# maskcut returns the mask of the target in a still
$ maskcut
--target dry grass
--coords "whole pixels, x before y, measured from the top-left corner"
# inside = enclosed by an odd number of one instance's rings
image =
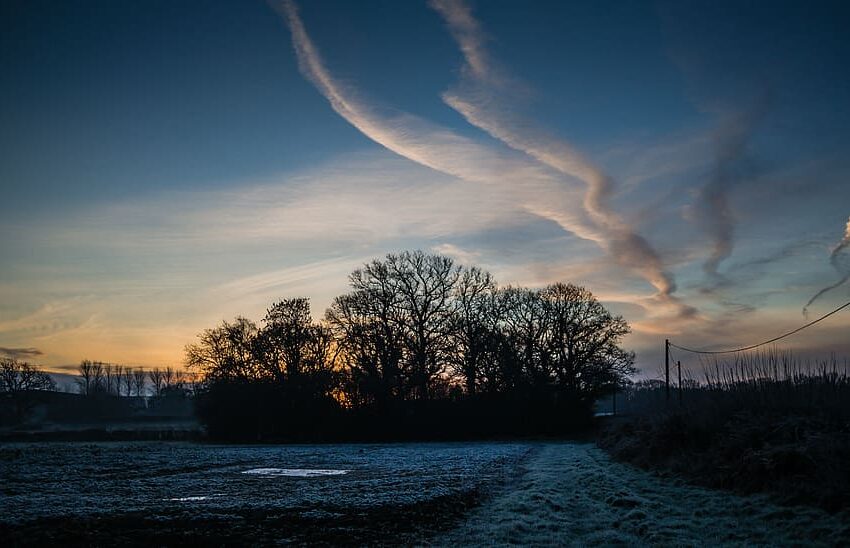
[[[689,378],[680,392],[674,388],[668,402],[664,388],[656,383],[638,383],[627,392],[623,406],[627,418],[604,431],[599,442],[617,458],[648,468],[674,471],[704,484],[749,492],[771,491],[787,502],[801,502],[818,505],[833,511],[850,507],[850,407],[850,380],[847,363],[834,357],[816,362],[805,362],[786,352],[771,351],[737,356],[730,360],[703,363],[701,383]]]

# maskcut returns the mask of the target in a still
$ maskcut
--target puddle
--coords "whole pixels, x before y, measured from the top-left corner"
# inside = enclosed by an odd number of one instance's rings
[[[298,469],[276,468],[257,468],[241,472],[245,474],[264,476],[310,477],[345,475],[351,470],[325,469]]]
[[[214,494],[210,495],[205,495],[178,497],[170,498],[166,498],[162,500],[172,502],[185,502],[202,501],[210,499],[210,498],[224,496],[221,494]]]

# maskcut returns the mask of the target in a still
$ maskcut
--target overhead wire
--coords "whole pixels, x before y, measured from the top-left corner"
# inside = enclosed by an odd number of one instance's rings
[[[669,346],[688,352],[698,354],[722,354],[742,352],[760,347],[780,340],[795,334],[807,328],[808,328],[850,306],[850,300],[844,304],[824,315],[800,327],[776,337],[756,344],[734,349],[714,351],[698,350],[685,347],[668,342]]]

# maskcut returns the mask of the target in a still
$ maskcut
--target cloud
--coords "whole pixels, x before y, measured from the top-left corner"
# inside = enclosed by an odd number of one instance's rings
[[[296,288],[300,289],[314,284],[318,281],[331,281],[327,279],[332,277],[336,281],[344,280],[347,274],[373,257],[370,255],[357,258],[345,257],[339,257],[247,276],[230,281],[213,288],[212,292],[222,292],[233,298],[243,298],[247,295],[258,294],[267,294],[271,291],[278,291],[282,290],[291,291]]]
[[[722,282],[722,277],[718,271],[720,264],[731,255],[734,245],[736,221],[729,199],[729,192],[737,185],[754,175],[754,168],[752,155],[749,149],[749,143],[756,124],[764,116],[766,103],[764,99],[759,99],[754,107],[745,111],[725,116],[715,136],[715,160],[709,181],[697,192],[694,207],[694,215],[697,221],[706,231],[712,240],[709,256],[703,264],[703,270],[711,283]]]
[[[645,305],[654,307],[658,313],[687,317],[696,316],[696,310],[682,303],[672,295],[676,288],[672,275],[665,270],[662,259],[647,241],[628,226],[607,204],[612,182],[567,144],[548,138],[532,147],[517,146],[510,138],[491,132],[510,147],[521,152],[522,156],[505,154],[406,113],[390,115],[382,114],[379,109],[360,99],[354,91],[336,81],[327,69],[318,51],[307,33],[294,2],[286,0],[275,5],[288,23],[301,72],[327,99],[335,111],[365,135],[393,152],[422,165],[468,182],[488,184],[493,192],[502,193],[535,215],[555,222],[566,231],[597,244],[623,265],[650,282],[657,289],[657,295],[644,300]],[[464,72],[497,86],[509,81],[494,70],[483,45],[485,40],[477,23],[463,4],[454,16],[460,26],[459,33],[465,42],[460,47],[469,57]],[[586,183],[586,189],[564,184],[564,177],[578,178]],[[478,127],[485,125],[470,114],[466,119]],[[522,92],[522,85],[515,85],[513,89]]]
[[[448,243],[443,243],[431,247],[431,251],[451,258],[464,265],[479,265],[481,261],[481,255],[479,252],[466,250],[454,244]]]
[[[646,193],[649,189],[641,187],[662,178],[673,182],[671,191],[680,192],[675,186],[684,186],[695,169],[704,169],[709,162],[704,151],[712,144],[713,135],[701,128],[697,130],[677,131],[659,138],[648,132],[639,132],[626,141],[616,142],[600,155],[604,163],[618,167],[618,194],[639,190]]]
[[[460,85],[443,94],[444,101],[463,116],[468,122],[515,149],[562,174],[583,183],[585,188],[582,200],[583,208],[599,235],[595,240],[604,249],[622,266],[627,267],[647,280],[657,291],[657,303],[664,305],[671,305],[677,315],[693,315],[696,311],[673,297],[676,287],[673,275],[666,269],[661,257],[652,245],[611,208],[609,202],[613,189],[613,180],[588,160],[570,144],[536,127],[528,120],[517,115],[517,105],[508,101],[523,94],[522,89],[489,59],[480,26],[465,3],[459,0],[432,0],[431,5],[443,18],[464,55],[465,64]],[[543,206],[538,210],[540,214],[559,221],[559,212]]]
[[[20,348],[0,347],[0,355],[14,359],[22,360],[35,358],[43,355],[43,352],[36,348]]]
[[[498,227],[508,228],[528,222],[527,209],[509,194],[491,191],[492,187],[484,183],[460,182],[457,178],[432,171],[381,150],[375,150],[368,153],[346,154],[327,165],[307,171],[272,176],[256,181],[234,181],[226,190],[167,191],[126,202],[99,206],[96,216],[87,211],[77,217],[47,220],[27,236],[34,245],[60,245],[64,248],[97,248],[109,253],[109,259],[126,256],[134,259],[151,255],[158,259],[175,255],[175,262],[184,262],[185,248],[242,251],[263,247],[306,246],[317,255],[327,250],[361,249],[399,239],[417,237],[438,239]]]
[[[82,323],[77,313],[80,307],[92,299],[85,297],[74,297],[72,298],[52,300],[42,304],[35,310],[13,319],[0,321],[0,333],[6,337],[12,337],[18,335],[36,337],[72,328]]]
[[[454,249],[482,255],[475,263],[501,269],[506,260],[524,264],[529,258],[569,256],[574,249],[593,249],[589,243],[568,236],[551,222],[533,215],[509,193],[488,191],[490,184],[458,180],[378,149],[367,152],[343,155],[323,167],[252,181],[235,181],[223,189],[190,191],[162,191],[140,199],[97,205],[96,215],[86,211],[48,219],[26,233],[26,245],[44,255],[57,246],[69,257],[97,257],[97,261],[52,262],[49,268],[19,262],[19,279],[0,282],[0,338],[7,347],[36,346],[47,354],[46,365],[72,363],[86,357],[149,366],[179,363],[182,348],[199,330],[238,314],[257,318],[274,299],[301,295],[310,297],[317,318],[335,295],[347,290],[346,275],[363,262],[391,251],[416,247],[426,249],[450,242]],[[504,244],[481,250],[473,242],[504,233],[516,236],[509,258],[503,257]],[[549,248],[557,240],[558,250]]]
[[[705,295],[715,295],[731,289],[740,290],[755,281],[761,281],[764,277],[764,272],[766,268],[800,255],[803,250],[819,245],[816,240],[802,240],[788,243],[781,246],[770,254],[741,261],[730,264],[722,276],[718,276],[710,283],[701,283],[700,292]]]
[[[294,2],[285,0],[275,5],[288,23],[301,72],[329,102],[335,111],[370,139],[403,157],[439,172],[456,177],[464,181],[487,184],[491,191],[503,193],[533,213],[548,218],[554,218],[544,204],[549,204],[557,210],[557,222],[566,230],[583,239],[600,242],[604,236],[582,210],[574,207],[576,193],[561,186],[557,178],[541,166],[509,151],[502,152],[460,135],[447,128],[439,126],[407,113],[386,114],[376,107],[360,99],[354,91],[335,80],[327,69],[318,51],[307,33]]]
[[[770,265],[796,256],[804,249],[817,245],[816,240],[801,240],[803,241],[791,242],[784,245],[774,252],[768,255],[747,260],[734,264],[729,267],[729,272],[740,271],[745,271]]]
[[[815,295],[811,297],[802,310],[804,317],[808,312],[808,308],[818,299],[826,293],[841,286],[850,280],[850,267],[839,262],[841,254],[850,246],[850,219],[848,219],[845,229],[845,233],[842,239],[832,250],[830,254],[830,263],[840,276],[838,281],[819,290]]]

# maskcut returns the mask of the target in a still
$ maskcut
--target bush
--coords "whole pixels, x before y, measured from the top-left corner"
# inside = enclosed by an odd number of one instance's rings
[[[679,405],[676,398],[666,405],[663,388],[638,386],[627,395],[626,407],[634,413],[628,419],[614,424],[601,433],[598,443],[616,458],[646,468],[672,471],[703,484],[747,493],[772,492],[783,502],[812,504],[834,511],[850,507],[850,408],[850,381],[835,359],[808,368],[788,355],[776,353],[737,360],[723,368],[719,363],[702,385],[693,385],[683,393],[683,403]]]

